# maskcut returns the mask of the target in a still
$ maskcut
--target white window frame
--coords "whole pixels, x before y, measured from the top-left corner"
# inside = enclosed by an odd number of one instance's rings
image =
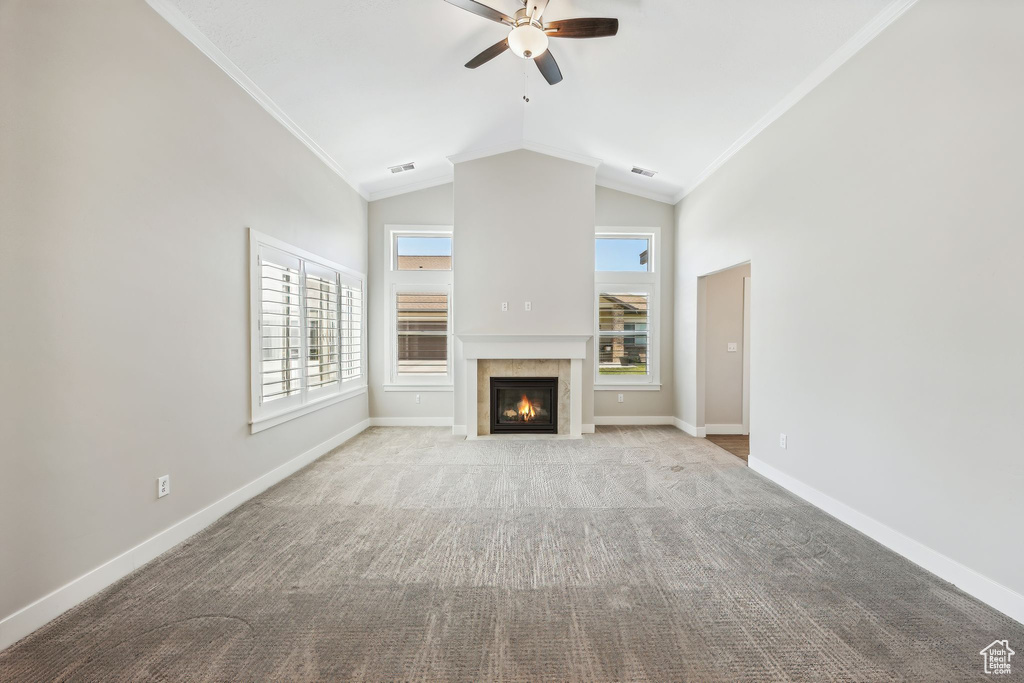
[[[660,325],[661,321],[660,248],[661,229],[657,227],[598,227],[595,231],[595,249],[597,238],[624,238],[629,239],[646,238],[648,242],[648,271],[595,271],[594,299],[595,303],[594,332],[594,389],[598,391],[657,391],[661,390],[660,371]],[[599,362],[600,352],[600,306],[599,298],[602,293],[643,294],[649,296],[648,327],[648,374],[641,377],[626,375],[601,375]]]
[[[250,409],[250,430],[253,434],[336,403],[367,393],[366,351],[367,339],[366,310],[367,304],[366,275],[250,228],[249,233],[250,279],[250,379],[251,386]],[[341,280],[358,281],[362,295],[362,322],[360,332],[360,370],[357,376],[342,380],[339,362],[339,380],[336,387],[320,388],[309,392],[307,379],[303,376],[303,385],[299,395],[285,399],[285,403],[271,402],[264,405],[262,401],[262,364],[261,247],[279,251],[299,264],[301,339],[301,353],[303,373],[307,366],[308,340],[305,263],[312,264],[316,269],[336,272]],[[339,361],[342,344],[342,336],[339,329],[338,341]]]
[[[401,391],[448,392],[453,391],[454,353],[454,324],[453,279],[455,252],[452,226],[408,225],[385,225],[385,231],[389,241],[386,283],[388,294],[388,380],[384,385],[384,391]],[[448,303],[447,330],[447,368],[445,374],[426,375],[402,374],[398,372],[397,359],[397,297],[398,293],[429,293],[446,294]],[[452,239],[452,268],[448,270],[397,270],[397,239],[404,236],[419,237],[443,237]]]

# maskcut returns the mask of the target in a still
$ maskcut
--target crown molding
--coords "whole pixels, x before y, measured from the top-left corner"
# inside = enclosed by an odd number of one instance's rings
[[[758,135],[817,87],[915,4],[918,0],[893,0],[893,1],[782,99],[700,173],[696,178],[681,191],[675,195],[673,203],[677,203],[699,186]]]
[[[385,188],[375,191],[369,193],[368,201],[376,201],[417,191],[452,183],[454,180],[454,172],[448,171],[447,173],[418,181],[391,188]]]
[[[175,6],[168,0],[145,0],[149,6],[212,61],[312,152],[339,177],[365,199],[369,201],[369,196],[361,186],[353,182],[340,164],[294,121],[263,91]]]

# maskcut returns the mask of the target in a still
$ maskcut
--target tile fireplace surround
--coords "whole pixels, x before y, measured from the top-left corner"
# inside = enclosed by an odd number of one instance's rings
[[[563,335],[459,335],[465,361],[467,439],[486,438],[514,439],[519,438],[582,438],[582,371],[589,336]],[[490,377],[558,377],[558,435],[489,435],[490,412]]]

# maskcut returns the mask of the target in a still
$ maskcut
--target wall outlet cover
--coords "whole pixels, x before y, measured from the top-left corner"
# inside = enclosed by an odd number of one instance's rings
[[[619,403],[623,403],[624,401],[624,394],[620,393],[617,396],[617,402]]]
[[[734,342],[731,342],[727,344],[727,352],[733,353],[738,351],[738,343]]]
[[[508,303],[506,302],[502,302],[501,307],[502,312],[507,312],[508,310]]]
[[[525,305],[525,311],[531,311],[532,309],[532,302],[526,300]]]
[[[787,435],[783,433],[781,433],[779,439],[779,444],[780,448],[785,449],[787,448]]]
[[[165,496],[170,493],[169,475],[165,475],[158,478],[158,498]]]

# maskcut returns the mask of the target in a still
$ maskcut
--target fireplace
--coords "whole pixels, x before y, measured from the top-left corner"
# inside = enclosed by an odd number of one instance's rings
[[[558,434],[558,378],[491,377],[490,382],[490,434],[517,433]]]

